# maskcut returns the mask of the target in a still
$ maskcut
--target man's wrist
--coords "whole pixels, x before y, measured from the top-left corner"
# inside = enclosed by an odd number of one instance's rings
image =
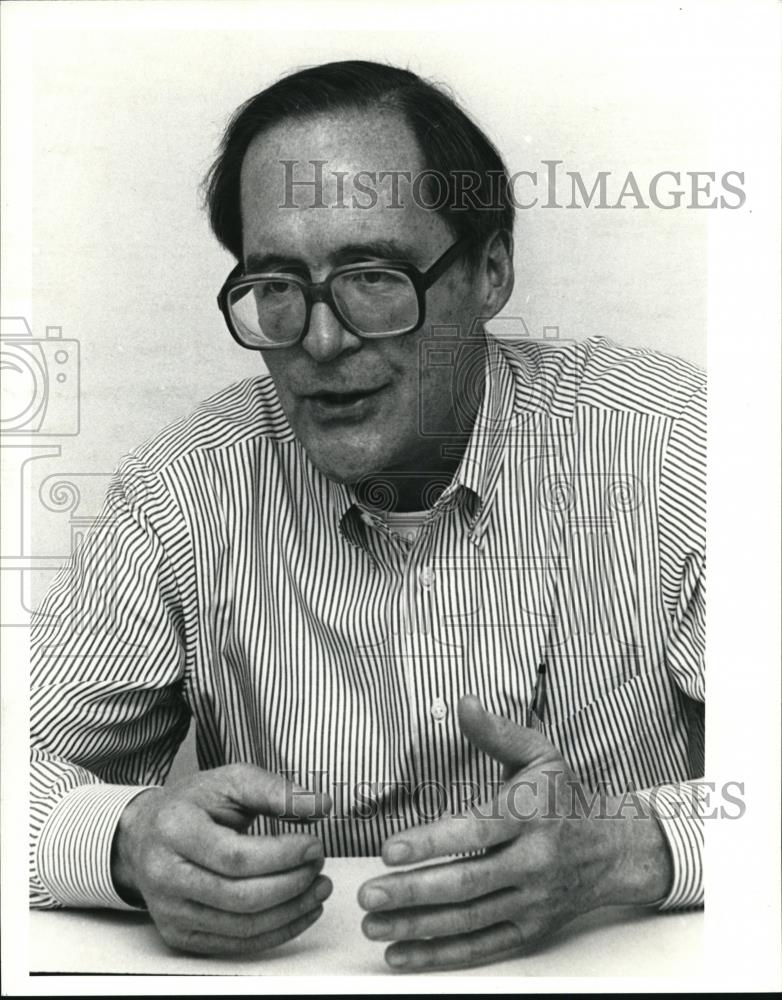
[[[660,824],[654,815],[646,812],[642,815],[612,815],[609,811],[609,817],[600,821],[610,826],[613,843],[614,862],[602,893],[602,905],[651,905],[662,902],[670,892],[673,880],[673,865],[667,839]]]
[[[115,890],[120,897],[128,904],[137,907],[145,904],[135,880],[134,845],[138,828],[148,807],[151,795],[158,794],[160,789],[151,788],[144,791],[129,801],[119,818],[112,843],[111,854],[111,875]]]

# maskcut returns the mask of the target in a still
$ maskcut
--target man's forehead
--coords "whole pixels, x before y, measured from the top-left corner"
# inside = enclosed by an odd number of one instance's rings
[[[282,242],[322,240],[335,244],[384,234],[415,243],[425,230],[439,231],[444,225],[436,213],[423,209],[413,196],[412,180],[423,172],[423,159],[413,132],[399,113],[388,111],[359,112],[351,111],[283,122],[253,140],[243,162],[241,180],[242,220],[245,252],[266,249],[273,234]],[[429,251],[422,248],[424,259]]]
[[[377,172],[385,170],[421,170],[423,166],[421,152],[415,136],[401,113],[388,109],[374,109],[370,111],[344,110],[297,119],[286,119],[256,137],[250,144],[242,166],[242,179],[268,178],[270,171],[279,171],[281,162],[294,161],[326,160],[327,172],[343,170]]]

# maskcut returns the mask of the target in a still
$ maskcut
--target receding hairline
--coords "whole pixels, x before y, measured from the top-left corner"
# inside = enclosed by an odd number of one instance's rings
[[[273,129],[289,127],[292,122],[353,113],[365,114],[374,118],[387,112],[399,115],[414,137],[421,167],[442,177],[453,177],[466,171],[507,179],[509,173],[500,153],[477,119],[468,112],[450,86],[438,80],[422,78],[409,70],[387,64],[358,60],[349,60],[302,68],[284,77],[246,101],[235,112],[224,133],[219,152],[203,183],[212,229],[223,246],[238,257],[241,246],[240,186],[245,157],[251,146]],[[492,180],[485,192],[486,204],[448,207],[447,201],[432,210],[442,215],[455,234],[473,234],[477,245],[496,228],[512,231],[515,215],[513,203],[507,196],[506,185]],[[392,170],[407,166],[396,162],[389,165]],[[447,181],[448,190],[458,181]]]
[[[402,108],[379,105],[375,107],[350,106],[313,111],[308,109],[300,114],[291,114],[280,120],[261,127],[253,136],[248,143],[242,159],[242,170],[249,154],[262,142],[277,133],[284,135],[286,131],[299,126],[312,126],[331,120],[336,123],[352,118],[368,120],[379,125],[383,121],[388,122],[394,118],[408,135],[418,159],[416,166],[423,168],[426,164],[426,155],[413,126]],[[398,169],[391,165],[388,169]]]

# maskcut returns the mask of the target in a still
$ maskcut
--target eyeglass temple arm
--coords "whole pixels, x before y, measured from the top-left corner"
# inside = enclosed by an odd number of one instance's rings
[[[455,243],[437,260],[423,274],[425,281],[425,287],[428,288],[450,267],[453,262],[466,248],[472,241],[472,237],[466,235]]]

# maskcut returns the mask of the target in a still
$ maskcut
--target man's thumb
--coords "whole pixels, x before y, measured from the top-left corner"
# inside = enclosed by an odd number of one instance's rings
[[[488,712],[474,695],[466,695],[459,700],[458,714],[461,731],[470,743],[505,766],[512,773],[526,767],[559,758],[560,754],[546,738],[535,730],[517,724],[508,718]]]

